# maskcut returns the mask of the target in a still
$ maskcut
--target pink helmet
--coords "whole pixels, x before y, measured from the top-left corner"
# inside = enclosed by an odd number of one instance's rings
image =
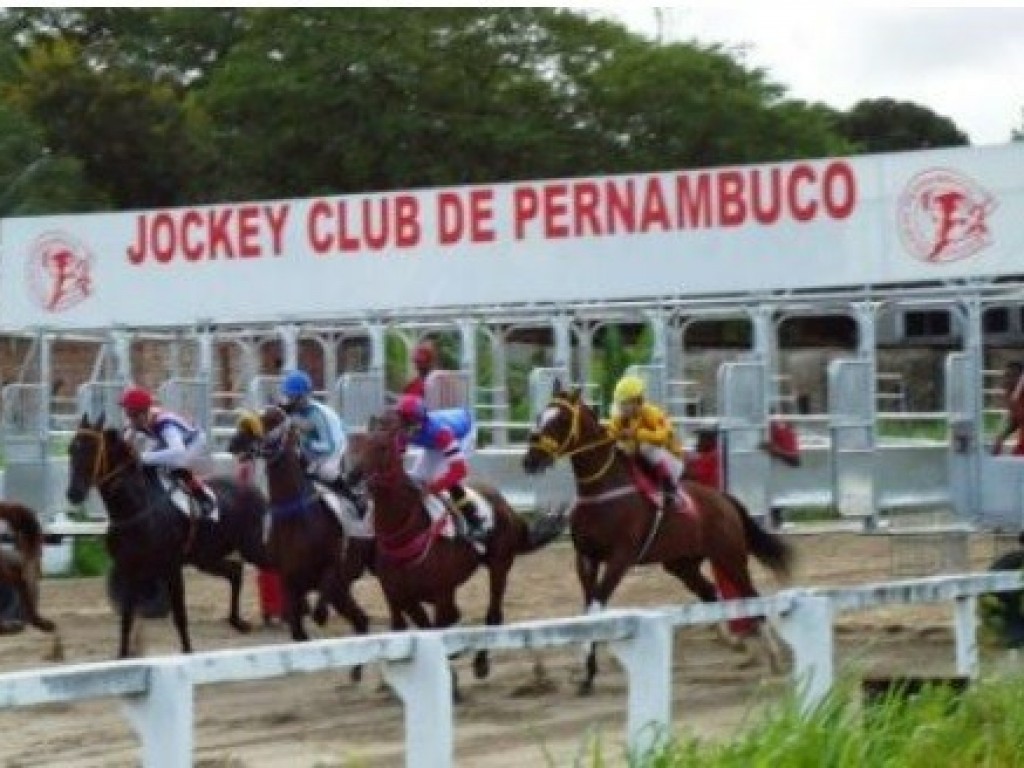
[[[139,412],[146,411],[153,406],[154,401],[150,392],[143,388],[139,387],[130,387],[122,393],[119,403],[127,412]]]
[[[403,422],[408,423],[417,423],[423,420],[426,414],[426,410],[424,402],[422,398],[415,395],[404,395],[397,401],[396,410]]]

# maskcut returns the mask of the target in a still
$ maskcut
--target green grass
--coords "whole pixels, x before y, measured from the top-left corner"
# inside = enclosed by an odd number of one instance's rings
[[[635,768],[881,768],[937,768],[941,766],[1007,768],[1024,764],[1024,677],[982,682],[960,695],[938,685],[908,699],[894,694],[873,705],[862,703],[858,687],[848,683],[837,686],[832,695],[808,717],[802,717],[794,698],[769,709],[732,741],[718,742],[694,736],[667,738],[647,754],[619,758],[592,742],[585,758],[575,764],[595,767],[627,764]]]

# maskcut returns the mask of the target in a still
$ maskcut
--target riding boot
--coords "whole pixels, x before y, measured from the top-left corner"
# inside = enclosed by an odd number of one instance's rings
[[[668,508],[675,508],[680,504],[682,497],[682,493],[677,478],[675,478],[667,466],[662,465],[657,468],[661,479],[661,484],[664,495],[664,505]]]
[[[351,503],[360,519],[364,518],[367,510],[366,499],[350,487],[343,476],[339,476],[328,486]]]
[[[449,489],[449,494],[455,507],[460,513],[467,525],[467,534],[469,538],[479,540],[483,534],[483,522],[473,502],[467,495],[464,488],[457,483]]]

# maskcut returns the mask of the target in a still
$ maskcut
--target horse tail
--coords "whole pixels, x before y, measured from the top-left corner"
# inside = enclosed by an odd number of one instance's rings
[[[743,526],[748,548],[758,561],[782,578],[788,578],[791,574],[794,561],[794,552],[791,546],[780,536],[764,529],[753,518],[743,503],[731,494],[726,494],[739,513]]]
[[[43,532],[37,516],[31,509],[20,504],[6,503],[0,503],[0,520],[6,521],[10,528],[18,551],[27,562],[39,563],[42,557],[43,537]]]
[[[519,535],[516,547],[517,554],[523,554],[533,552],[543,547],[553,541],[563,533],[568,523],[568,505],[558,510],[537,515],[530,522],[519,516]]]

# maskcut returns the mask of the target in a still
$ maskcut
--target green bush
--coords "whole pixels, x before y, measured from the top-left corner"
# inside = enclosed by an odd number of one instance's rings
[[[94,577],[104,575],[108,569],[110,558],[102,538],[87,536],[79,536],[74,539],[71,576],[82,577]]]

